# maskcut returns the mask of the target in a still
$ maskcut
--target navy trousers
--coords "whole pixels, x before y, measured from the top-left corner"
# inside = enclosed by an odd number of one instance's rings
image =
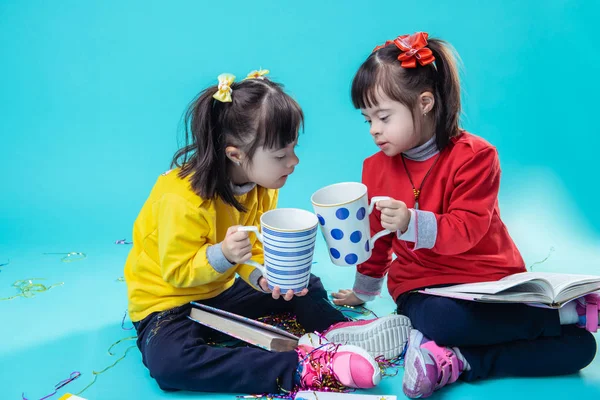
[[[596,353],[596,341],[591,333],[574,325],[560,325],[558,312],[556,310],[533,307],[521,304],[506,304],[474,302],[427,295],[419,293],[406,293],[397,299],[398,313],[408,316],[411,320],[413,327],[440,346],[458,347],[472,368],[461,375],[461,380],[470,381],[491,377],[513,376],[528,377],[563,375],[575,373],[590,364]]]
[[[137,345],[141,352],[144,364],[161,389],[168,391],[182,390],[207,392],[256,393],[276,393],[282,388],[289,391],[293,388],[298,361],[296,352],[272,352],[253,347],[222,348],[206,344],[214,337],[218,335],[215,331],[187,318],[192,307],[188,304],[162,312],[151,314],[141,321],[134,323],[138,334]],[[327,294],[319,278],[311,274],[307,295],[287,301],[282,299],[274,300],[271,295],[257,291],[238,278],[231,288],[213,298],[198,302],[254,319],[261,316],[288,311],[296,315],[299,323],[308,331],[323,331],[332,324],[348,320],[327,301]]]

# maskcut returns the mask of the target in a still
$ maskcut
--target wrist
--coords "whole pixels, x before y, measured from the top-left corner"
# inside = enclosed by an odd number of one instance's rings
[[[221,250],[223,255],[228,262],[232,264],[236,264],[232,259],[231,255],[227,252],[225,245],[224,247],[224,242],[221,242]]]
[[[411,214],[410,210],[407,210],[405,221],[401,226],[399,230],[400,230],[401,234],[403,234],[407,231],[410,224],[412,212]]]

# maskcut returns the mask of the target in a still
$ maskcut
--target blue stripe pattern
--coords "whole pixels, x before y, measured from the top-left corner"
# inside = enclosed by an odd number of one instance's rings
[[[304,242],[304,243],[297,246],[280,246],[280,245],[267,242],[263,242],[263,247],[267,247],[274,250],[278,251],[291,252],[296,252],[305,250],[314,247],[315,242],[314,240],[310,242]]]
[[[314,246],[308,249],[301,251],[292,252],[282,251],[278,251],[272,248],[267,246],[263,246],[264,248],[264,253],[282,257],[299,257],[304,256],[309,254],[313,254],[314,250]]]
[[[313,254],[311,254],[307,257],[291,260],[289,259],[273,257],[271,254],[266,254],[265,252],[265,259],[267,263],[276,263],[280,262],[289,263],[294,263],[294,265],[302,265],[306,263],[312,262],[312,260]]]
[[[303,285],[302,285],[294,287],[283,287],[282,289],[280,285],[278,285],[284,293],[285,292],[289,290],[291,290],[295,293],[301,292],[303,289],[307,287],[307,285],[308,281]],[[269,284],[268,286],[270,290],[274,290],[275,285],[271,285]]]
[[[267,272],[267,281],[268,285],[271,290],[276,286],[280,286],[283,291],[292,290],[297,293],[306,287],[310,278],[310,274],[316,239],[317,226],[308,230],[300,232],[280,232],[262,226],[265,265]]]
[[[310,277],[300,284],[277,284],[273,285],[272,283],[268,283],[268,287],[272,290],[274,289],[274,286],[278,286],[283,290],[281,291],[293,290],[294,292],[298,292],[307,287]]]
[[[315,226],[315,227],[311,229],[306,231],[296,232],[285,232],[275,231],[265,227],[262,227],[262,232],[272,236],[284,238],[297,238],[307,236],[309,236],[317,231],[317,226]]]
[[[301,275],[301,274],[309,272],[311,268],[310,264],[308,267],[302,269],[294,270],[288,270],[270,269],[268,270],[269,274],[274,275]]]
[[[301,276],[296,276],[291,278],[275,276],[268,275],[268,280],[272,283],[281,283],[285,284],[287,280],[288,281],[297,281],[301,280],[301,282],[302,282],[308,278],[311,272],[307,273],[306,273]]]
[[[275,245],[275,246],[284,244],[291,245],[287,247],[299,247],[310,244],[310,243],[315,241],[316,237],[316,236],[308,238],[308,239],[300,241],[282,241],[269,238],[270,237],[263,236],[264,243]]]
[[[311,261],[302,263],[298,262],[294,262],[290,265],[291,264],[282,264],[276,261],[267,259],[266,263],[267,262],[269,266],[273,266],[275,270],[288,269],[286,270],[293,269],[291,270],[296,269],[311,267],[312,263]]]

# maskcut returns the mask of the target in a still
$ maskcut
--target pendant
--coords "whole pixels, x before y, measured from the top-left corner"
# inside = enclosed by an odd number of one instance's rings
[[[415,200],[415,205],[414,207],[415,209],[419,209],[419,204],[420,190],[416,189],[413,188],[413,192]]]

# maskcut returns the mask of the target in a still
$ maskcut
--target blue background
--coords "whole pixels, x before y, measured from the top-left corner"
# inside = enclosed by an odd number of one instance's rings
[[[218,74],[229,71],[241,78],[253,69],[267,68],[301,104],[307,117],[298,152],[301,163],[280,194],[280,205],[310,209],[310,196],[316,189],[335,182],[360,180],[362,159],[376,151],[362,117],[350,104],[349,89],[353,74],[374,46],[401,34],[422,30],[451,42],[463,58],[464,127],[493,143],[499,150],[503,172],[500,201],[503,217],[529,265],[550,255],[536,270],[597,273],[600,244],[600,215],[595,207],[599,195],[596,158],[600,137],[596,119],[599,85],[598,3],[593,1],[396,1],[244,1],[214,2],[102,1],[0,1],[0,263],[11,262],[0,269],[0,298],[17,293],[10,285],[18,279],[45,278],[47,285],[64,281],[64,285],[31,298],[0,302],[3,325],[0,332],[1,398],[40,398],[76,369],[84,375],[60,391],[79,392],[92,378],[91,371],[104,368],[116,359],[105,354],[109,344],[132,333],[119,328],[126,305],[125,284],[118,281],[129,246],[113,244],[116,239],[130,238],[132,223],[158,175],[166,169],[177,146],[178,128],[187,103],[203,88],[214,83]],[[597,360],[579,376],[556,379],[513,379],[454,385],[445,392],[448,398],[560,397],[575,393],[582,396],[600,393],[600,365]],[[163,394],[149,377],[135,348],[124,361],[105,373],[82,396],[97,399],[198,397],[214,398],[218,395]],[[352,286],[354,271],[330,265],[323,242],[318,244],[315,269],[330,290]],[[385,379],[373,393],[401,394],[401,375]],[[42,253],[84,251],[89,258],[71,263],[60,262],[61,256]],[[371,307],[380,313],[392,312],[393,304],[387,293]]]

